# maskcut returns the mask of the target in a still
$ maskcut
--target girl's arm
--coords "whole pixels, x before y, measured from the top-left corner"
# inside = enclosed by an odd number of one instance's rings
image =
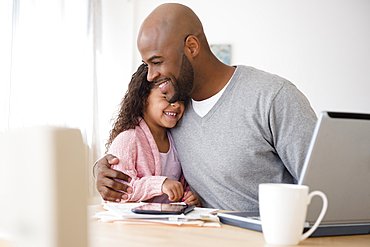
[[[180,181],[183,187],[185,192],[184,191],[184,196],[182,200],[184,202],[189,205],[195,205],[201,207],[201,205],[198,196],[191,191],[190,187],[187,182],[183,174],[183,172],[180,178]]]
[[[136,137],[135,130],[128,130],[119,134],[112,143],[112,144],[108,152],[114,155],[119,159],[119,163],[111,168],[121,171],[133,178],[129,184],[133,189],[133,193],[127,194],[129,198],[123,202],[132,201],[144,201],[156,196],[163,194],[162,191],[162,185],[166,177],[160,176],[155,176],[155,166],[154,162],[148,162],[148,157],[142,157],[144,152],[139,152],[140,146],[140,142]],[[127,182],[123,181],[122,182],[127,184]],[[150,156],[149,152],[148,156]]]
[[[184,189],[184,192],[187,192],[191,190],[190,187],[187,182],[182,172],[180,179],[180,182],[182,185]]]

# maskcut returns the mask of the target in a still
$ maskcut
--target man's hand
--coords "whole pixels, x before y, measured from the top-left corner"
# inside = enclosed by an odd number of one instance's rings
[[[166,178],[162,185],[162,192],[168,195],[169,200],[174,202],[179,201],[182,199],[184,192],[183,188],[180,182]]]
[[[122,172],[111,169],[111,165],[118,164],[119,160],[114,155],[107,154],[102,158],[98,161],[94,169],[96,176],[96,187],[98,191],[101,195],[104,200],[109,201],[116,202],[120,202],[122,198],[124,200],[128,199],[127,195],[118,191],[125,191],[130,194],[132,192],[132,188],[126,185],[116,181],[113,179],[120,179],[129,182],[131,181],[131,178]]]
[[[199,207],[201,207],[201,205],[199,199],[195,194],[190,191],[186,192],[185,193],[185,194],[182,200],[184,202],[189,205],[195,205]]]

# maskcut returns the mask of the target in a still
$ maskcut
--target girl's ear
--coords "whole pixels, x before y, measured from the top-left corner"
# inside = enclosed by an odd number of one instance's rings
[[[200,47],[200,44],[198,38],[192,35],[190,35],[186,38],[185,43],[185,55],[186,53],[192,57],[194,57],[198,55]]]
[[[142,99],[142,112],[143,116],[146,109],[147,105],[146,107],[147,101],[144,99]]]

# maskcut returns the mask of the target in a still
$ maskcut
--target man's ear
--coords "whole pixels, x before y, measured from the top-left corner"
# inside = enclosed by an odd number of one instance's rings
[[[185,41],[185,49],[186,53],[192,57],[194,57],[198,55],[200,48],[200,43],[197,37],[193,36],[194,35],[189,35]]]

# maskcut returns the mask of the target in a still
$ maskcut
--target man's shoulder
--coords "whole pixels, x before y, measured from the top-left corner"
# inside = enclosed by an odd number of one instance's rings
[[[239,64],[232,80],[230,90],[233,91],[233,97],[237,97],[238,95],[244,99],[248,96],[250,100],[256,100],[256,98],[261,99],[261,97],[267,100],[273,99],[279,92],[283,87],[287,87],[294,86],[291,82],[286,79],[274,74],[248,66],[240,65]]]
[[[248,84],[257,85],[261,87],[266,87],[270,88],[272,86],[277,87],[281,87],[285,85],[292,85],[292,83],[288,80],[278,75],[261,70],[250,66],[242,65],[238,65],[235,74],[236,78],[235,78],[239,83],[243,84],[248,83]]]

